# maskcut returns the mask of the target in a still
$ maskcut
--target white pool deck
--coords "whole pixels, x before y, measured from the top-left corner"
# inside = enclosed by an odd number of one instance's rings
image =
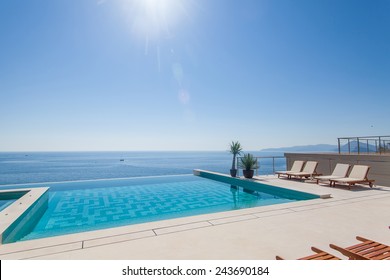
[[[259,182],[322,195],[330,194],[331,198],[304,201],[189,217],[115,228],[83,233],[13,243],[0,245],[0,259],[44,259],[77,260],[82,259],[95,260],[99,259],[174,260],[254,260],[259,259],[274,260],[276,254],[288,259],[294,259],[312,254],[311,246],[315,246],[345,259],[345,257],[329,247],[330,242],[342,246],[349,246],[359,242],[354,237],[358,235],[390,245],[390,187],[376,186],[372,189],[365,185],[353,187],[350,191],[345,187],[332,188],[325,184],[318,185],[313,182],[303,182],[278,178],[274,176],[258,177]]]

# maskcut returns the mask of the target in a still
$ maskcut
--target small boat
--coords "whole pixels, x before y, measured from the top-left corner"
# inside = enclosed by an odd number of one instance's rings
[[[120,159],[120,161],[124,161],[124,159]]]

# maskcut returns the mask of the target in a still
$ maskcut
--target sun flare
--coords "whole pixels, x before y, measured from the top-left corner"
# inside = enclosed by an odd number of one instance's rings
[[[183,0],[129,0],[124,2],[127,16],[131,21],[133,31],[140,35],[149,37],[147,39],[159,39],[162,37],[167,37],[171,36],[172,29],[174,29],[178,21],[185,15],[185,9]]]

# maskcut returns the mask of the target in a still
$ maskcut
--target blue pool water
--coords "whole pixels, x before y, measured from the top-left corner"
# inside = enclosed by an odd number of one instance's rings
[[[294,196],[280,194],[276,195],[269,192],[263,192],[259,189],[247,193],[242,187],[231,188],[231,185],[191,175],[169,176],[142,178],[52,183],[44,186],[50,186],[48,208],[32,232],[26,234],[22,240],[27,240],[59,235],[148,222],[179,217],[233,210],[252,207],[289,202],[306,199],[298,193]],[[42,186],[40,183],[30,185],[20,185],[19,188]]]

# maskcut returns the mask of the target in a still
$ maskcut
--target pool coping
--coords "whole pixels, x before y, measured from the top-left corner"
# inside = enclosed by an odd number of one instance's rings
[[[317,199],[265,206],[249,208],[239,210],[186,217],[141,224],[118,227],[81,233],[72,234],[25,241],[7,244],[0,246],[0,259],[29,259],[40,258],[47,259],[54,258],[77,252],[81,254],[85,254],[86,258],[91,259],[97,258],[89,253],[92,250],[99,250],[104,256],[104,251],[118,244],[126,244],[152,238],[160,238],[164,236],[177,235],[181,233],[195,231],[200,231],[223,226],[231,224],[261,221],[273,216],[278,217],[285,217],[298,213],[304,213],[321,209],[328,209],[339,206],[356,204],[360,202],[373,200],[384,197],[390,200],[390,194],[375,192],[373,194],[355,195],[360,193],[354,193],[348,190],[341,190],[332,188],[332,192],[337,191],[336,199],[333,196],[329,199]],[[316,188],[322,189],[318,185],[279,179],[272,175],[259,177],[261,181],[281,187],[288,185],[291,189],[295,189],[305,187],[311,191]]]
[[[193,175],[211,179],[203,175],[213,175],[217,176],[221,178],[226,178],[226,180],[231,180],[235,181],[239,183],[240,181],[261,184],[265,184],[276,188],[277,189],[291,190],[299,193],[308,194],[312,195],[317,196],[322,199],[326,199],[331,197],[331,193],[321,190],[321,189],[308,192],[306,190],[305,192],[298,188],[290,187],[284,186],[286,187],[281,187],[278,185],[273,184],[269,182],[264,183],[264,178],[267,176],[254,176],[252,179],[243,177],[232,177],[229,175],[217,172],[210,171],[199,169],[194,169],[193,171]]]
[[[12,233],[13,229],[19,226],[19,223],[24,223],[26,219],[31,218],[31,215],[27,217],[29,211],[33,210],[35,205],[42,199],[49,189],[48,187],[41,187],[37,188],[32,188],[10,189],[0,190],[0,194],[9,193],[25,193],[15,201],[0,212],[0,246],[3,242]],[[32,212],[32,217],[34,214]]]

